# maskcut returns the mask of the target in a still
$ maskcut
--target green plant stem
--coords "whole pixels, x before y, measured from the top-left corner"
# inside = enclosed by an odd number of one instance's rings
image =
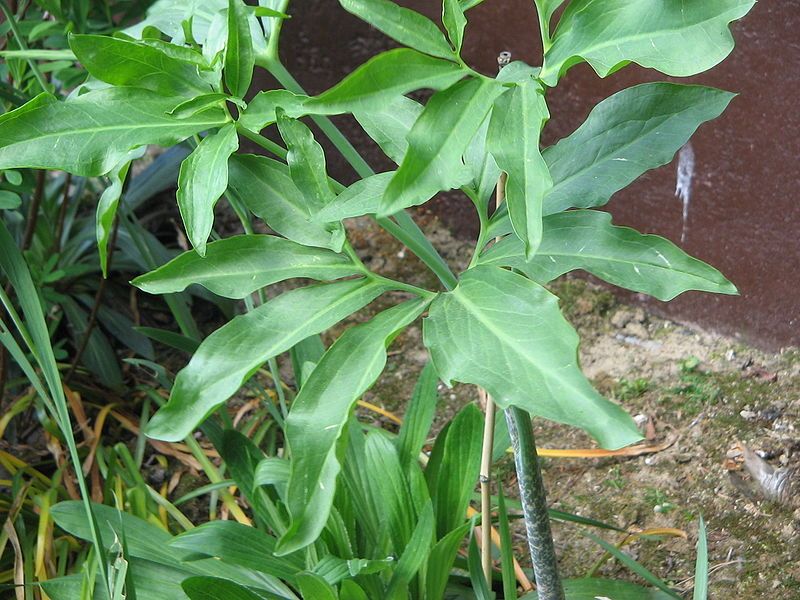
[[[408,248],[437,276],[446,289],[451,290],[457,285],[457,279],[447,264],[408,213],[404,210],[397,213],[392,218],[376,218],[377,222],[380,226]],[[376,173],[328,117],[315,115],[311,117],[314,122],[348,162],[360,177],[365,178]],[[257,63],[271,73],[285,89],[298,94],[306,94],[304,89],[278,59],[268,55],[257,59]],[[271,152],[274,146],[281,147],[265,138],[260,141],[254,138],[252,132],[247,132],[240,129],[240,133]]]
[[[512,443],[528,542],[533,566],[539,600],[565,600],[564,592],[558,572],[557,561],[552,536],[545,491],[529,414],[518,407],[510,406],[505,412],[509,433]]]
[[[16,42],[22,51],[27,51],[28,49],[23,36],[21,35],[17,26],[16,19],[5,0],[0,0],[0,9],[4,14]],[[35,61],[29,57],[27,60],[28,64],[43,92],[49,92],[48,86],[47,82]]]

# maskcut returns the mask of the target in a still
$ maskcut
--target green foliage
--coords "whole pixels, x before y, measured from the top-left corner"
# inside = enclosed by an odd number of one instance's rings
[[[138,270],[150,270],[133,281],[142,290],[165,295],[183,336],[154,334],[182,348],[198,348],[174,380],[169,399],[150,420],[145,431],[154,439],[195,443],[192,432],[202,426],[253,511],[258,529],[233,539],[233,527],[211,524],[174,538],[99,507],[103,547],[116,544],[114,522],[124,530],[118,567],[141,597],[200,598],[404,598],[441,597],[458,548],[471,528],[465,517],[478,469],[483,424],[475,406],[466,407],[438,438],[425,470],[417,461],[432,420],[436,378],[478,384],[499,404],[587,430],[603,447],[618,448],[641,438],[629,415],[594,391],[577,364],[578,336],[542,284],[570,270],[585,270],[620,286],[667,300],[688,290],[736,293],[722,274],[663,239],[612,225],[607,213],[570,209],[599,207],[641,174],[668,162],[701,124],[720,115],[734,95],[705,87],[656,82],[624,90],[598,104],[577,132],[543,150],[540,136],[549,116],[547,92],[571,66],[585,60],[603,77],[633,62],[676,76],[694,75],[720,62],[734,47],[727,25],[750,10],[753,0],[713,0],[696,3],[572,0],[550,36],[550,22],[561,1],[537,0],[544,52],[542,69],[516,61],[492,79],[473,70],[460,58],[468,10],[480,2],[444,0],[441,29],[430,19],[388,0],[339,0],[342,7],[406,46],[373,58],[328,91],[309,99],[278,60],[278,38],[288,2],[264,0],[256,11],[240,0],[183,3],[161,0],[143,22],[119,36],[74,35],[69,45],[92,77],[66,99],[57,99],[22,40],[12,74],[27,82],[0,118],[0,169],[8,170],[0,199],[5,214],[17,205],[14,168],[63,170],[77,177],[107,176],[112,183],[100,199],[90,237],[98,240],[98,263],[105,274],[113,228],[129,167],[147,145],[173,146],[190,138],[196,147],[179,165],[177,204],[193,251],[177,256],[164,250],[126,211],[121,215]],[[352,413],[354,403],[381,376],[391,341],[425,312],[424,339],[437,373],[426,369],[398,441],[374,430],[365,435]],[[475,204],[481,226],[472,262],[457,279],[404,209],[458,188]],[[426,290],[368,270],[352,247],[342,220],[368,214],[421,258],[443,283],[441,289]],[[283,457],[266,456],[257,442],[231,428],[227,413],[210,417],[269,362],[281,407],[268,406],[287,443]],[[209,298],[244,299],[247,310],[202,339],[181,293],[197,283]],[[351,113],[399,168],[376,175],[324,116]],[[43,368],[50,395],[60,384],[43,319],[28,336],[10,299],[2,300],[28,349]],[[325,152],[301,117],[309,115],[362,176],[348,188],[328,177]],[[326,351],[317,337],[389,291],[407,295],[363,324],[348,327]],[[223,196],[235,211],[246,234],[214,241],[214,206]],[[43,399],[49,393],[13,334],[4,327],[1,339]],[[20,283],[21,256],[9,266],[26,319],[41,308],[31,281]],[[274,358],[292,351],[297,391],[288,406]],[[263,91],[246,104],[255,64],[266,68],[287,88]],[[674,594],[665,584],[606,541],[597,542],[669,597]],[[72,505],[60,505],[59,525],[87,538],[86,521]],[[477,596],[490,597],[472,541],[467,563]],[[488,200],[502,171],[507,176],[504,204],[492,215]],[[245,556],[244,536],[258,534],[248,545],[281,555],[263,562]],[[238,154],[240,135],[258,144],[275,158]],[[73,325],[86,322],[84,309],[68,300],[61,309]],[[102,342],[87,333],[87,360],[109,353]],[[404,96],[425,87],[436,91],[424,106]],[[286,148],[257,132],[274,122]],[[75,580],[51,584],[55,599],[69,591]],[[295,279],[267,301],[266,286]],[[277,235],[254,234],[254,217]],[[69,424],[63,406],[57,416],[63,432]],[[166,499],[159,505],[186,525]],[[42,260],[42,271],[53,277],[52,264]],[[607,585],[621,595],[635,588]],[[118,374],[106,371],[107,383],[114,385]],[[581,581],[568,584],[580,598]],[[161,576],[171,583],[153,588]]]

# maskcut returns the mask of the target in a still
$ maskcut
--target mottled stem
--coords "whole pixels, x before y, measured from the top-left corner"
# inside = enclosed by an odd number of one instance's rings
[[[550,525],[546,496],[533,434],[530,415],[524,410],[512,406],[505,410],[509,433],[512,443],[528,542],[531,556],[539,600],[564,600],[565,596],[558,572],[557,562]]]

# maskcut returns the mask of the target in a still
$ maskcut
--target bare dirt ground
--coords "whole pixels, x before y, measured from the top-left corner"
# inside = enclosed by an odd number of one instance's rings
[[[562,299],[562,310],[582,335],[581,360],[584,370],[600,391],[623,406],[655,441],[672,441],[662,452],[631,458],[576,459],[542,459],[551,506],[627,528],[669,527],[685,530],[689,538],[646,539],[627,544],[623,549],[659,576],[688,592],[692,586],[698,516],[702,514],[708,526],[711,598],[783,599],[800,598],[800,500],[788,505],[769,502],[736,487],[723,466],[728,450],[739,441],[762,454],[774,467],[800,464],[800,351],[791,348],[776,354],[762,352],[733,340],[650,315],[641,308],[623,305],[606,289],[569,276],[550,286]],[[401,415],[420,369],[427,359],[419,327],[412,327],[393,344],[387,371],[365,399]],[[351,237],[365,262],[376,271],[433,288],[437,284],[414,257],[364,219],[350,223]],[[563,574],[568,577],[583,577],[604,553],[573,524],[554,525]],[[592,448],[595,444],[581,431],[536,419],[534,425],[538,443],[543,448]],[[425,219],[424,228],[451,264],[460,267],[469,261],[471,245],[452,239],[433,217]],[[437,424],[438,428],[466,403],[478,400],[473,387],[441,388]],[[507,492],[516,492],[511,457],[502,460],[497,469]],[[598,575],[638,580],[612,560],[599,567]],[[622,536],[602,531],[606,540],[619,543]],[[524,540],[519,534],[520,557],[524,556]]]

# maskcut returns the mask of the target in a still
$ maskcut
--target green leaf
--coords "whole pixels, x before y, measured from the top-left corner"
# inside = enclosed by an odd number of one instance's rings
[[[464,162],[472,176],[472,181],[469,185],[476,196],[477,203],[476,207],[484,214],[489,214],[489,202],[498,182],[501,172],[494,158],[487,150],[487,138],[492,115],[491,111],[470,142],[464,155]]]
[[[234,154],[229,163],[229,190],[246,205],[249,210],[262,219],[276,232],[300,244],[332,249],[337,252],[341,250],[345,238],[343,229],[340,223],[319,223],[313,220],[304,196],[294,183],[285,164],[260,156]]]
[[[234,97],[243,98],[250,86],[254,64],[254,52],[249,19],[250,15],[247,7],[242,0],[229,0],[227,17],[228,27],[228,35],[225,49],[224,66],[224,73],[225,83]]]
[[[383,199],[380,216],[390,215],[404,208],[424,203],[439,191],[460,187],[472,178],[462,161],[462,156],[490,109],[496,97],[505,89],[492,80],[470,78],[460,82],[443,91],[434,94],[408,135],[409,149],[389,186]]]
[[[85,348],[80,360],[88,369],[106,387],[119,392],[123,387],[122,376],[115,352],[105,335],[96,327],[88,330],[89,315],[77,303],[73,298],[68,296],[62,299],[60,303],[65,316],[69,323],[75,347],[79,347],[86,340]]]
[[[552,180],[546,164],[541,154],[539,144],[540,132],[549,118],[549,114],[540,85],[531,78],[507,91],[495,101],[487,138],[487,145],[499,168],[506,173],[505,199],[514,231],[524,243],[526,256],[530,258],[535,254],[542,238],[542,208],[544,196],[552,186]]]
[[[512,267],[521,271],[536,282],[544,284],[572,270],[582,269],[614,285],[653,296],[665,302],[690,289],[715,293],[738,294],[736,288],[716,269],[688,255],[668,240],[658,236],[642,234],[630,228],[611,225],[611,215],[601,211],[575,210],[549,216],[544,219],[544,239],[535,257],[529,261],[525,260],[523,245],[511,235],[489,249],[479,260],[480,264]]]
[[[117,86],[128,86],[148,89],[167,96],[194,95],[211,92],[211,86],[200,77],[197,64],[170,56],[152,45],[125,39],[101,35],[71,35],[68,42],[77,59],[92,76],[107,83]]]
[[[243,586],[228,580],[206,576],[195,576],[182,580],[181,586],[185,594],[192,600],[264,600],[264,596],[256,593]]]
[[[705,523],[701,514],[699,521],[697,548],[697,555],[695,567],[695,576],[693,596],[693,600],[707,600],[708,594],[708,581],[709,577],[708,554],[708,546]]]
[[[310,208],[312,215],[330,202],[335,196],[328,178],[325,157],[323,149],[315,139],[310,129],[300,121],[289,117],[281,110],[277,110],[277,122],[279,131],[287,146],[288,153],[286,158],[292,180],[304,196],[307,204]]]
[[[21,197],[16,193],[11,191],[5,190],[0,190],[0,210],[13,210],[17,208],[21,205]]]
[[[297,577],[300,590],[304,600],[338,600],[338,595],[335,590],[325,579],[320,576],[310,572],[303,572]]]
[[[369,598],[360,586],[352,580],[349,579],[342,582],[340,589],[340,596],[341,600],[369,600]]]
[[[275,557],[274,553],[276,542],[274,537],[258,529],[232,521],[217,520],[205,523],[173,538],[169,541],[168,546],[195,556],[213,558],[222,562],[269,574],[293,584],[296,574],[303,570],[305,562],[302,556]]]
[[[412,494],[410,477],[407,477],[400,462],[396,447],[388,436],[380,431],[372,431],[367,437],[365,447],[366,464],[365,478],[372,487],[372,495],[380,511],[379,518],[382,534],[386,534],[394,553],[405,552],[412,538],[417,520],[415,512],[415,498]],[[426,493],[422,499],[424,505],[428,505],[430,500]]]
[[[672,590],[668,584],[652,573],[642,565],[625,553],[621,551],[618,547],[588,532],[580,532],[584,535],[592,540],[599,545],[608,553],[633,572],[641,577],[650,584],[661,590],[671,597],[680,600],[681,596]]]
[[[673,1],[654,4],[651,0],[575,0],[570,3],[559,21],[552,45],[546,52],[541,77],[548,86],[553,86],[570,67],[585,60],[602,78],[631,62],[674,76],[691,76],[709,69],[723,60],[733,49],[734,41],[727,24],[744,16],[755,5],[755,0],[708,0],[690,3]]]
[[[409,584],[420,569],[425,563],[435,536],[435,524],[433,507],[429,502],[420,514],[411,538],[399,560],[389,584],[385,598],[389,600],[407,597]]]
[[[145,147],[129,152],[109,174],[110,184],[103,192],[98,202],[96,213],[95,227],[98,251],[101,268],[104,277],[107,277],[107,266],[108,244],[122,191],[132,160],[139,158],[144,154]]]
[[[215,559],[197,559],[194,551],[187,551],[177,547],[170,547],[170,534],[158,526],[132,515],[104,505],[91,504],[99,527],[103,547],[107,549],[121,537],[125,540],[126,556],[131,562],[134,575],[140,571],[147,575],[151,574],[161,582],[166,582],[167,578],[158,577],[155,573],[171,575],[172,585],[165,596],[145,595],[144,589],[151,591],[149,587],[143,589],[141,597],[171,600],[182,597],[174,592],[181,580],[191,575],[207,575],[235,580],[242,584],[277,594],[281,597],[292,597],[288,588],[278,580],[266,574],[257,573],[236,565],[227,564]],[[69,533],[84,540],[89,539],[89,528],[84,507],[78,501],[65,501],[53,506],[52,515],[57,525]],[[75,596],[65,596],[65,600],[74,600]],[[147,577],[143,575],[138,581],[147,581]],[[141,561],[137,568],[136,559]]]
[[[374,175],[359,180],[344,190],[332,201],[314,216],[314,220],[321,223],[340,221],[347,218],[377,213],[383,196],[395,172],[388,172]]]
[[[663,592],[624,581],[596,578],[583,578],[579,579],[567,579],[563,581],[565,594],[568,600],[596,600],[598,596],[610,598],[614,600],[668,600],[674,597]],[[522,596],[520,600],[535,600],[539,597],[535,591]]]
[[[564,3],[564,0],[534,0],[537,6],[546,23],[549,25],[552,16],[559,6]]]
[[[481,557],[475,537],[475,530],[473,529],[468,545],[468,558],[467,562],[470,580],[474,591],[476,600],[494,600],[496,595],[490,591],[488,583],[482,569]]]
[[[371,138],[376,142],[383,152],[397,164],[401,164],[408,148],[407,137],[411,129],[423,110],[423,106],[411,99],[404,96],[398,96],[381,107],[374,107],[369,110],[362,110],[354,112],[354,117]]]
[[[498,487],[498,529],[500,541],[501,568],[503,588],[504,600],[516,600],[517,596],[517,587],[514,566],[513,562],[514,558],[514,550],[502,485]]]
[[[514,405],[539,416],[585,429],[605,448],[618,448],[642,439],[632,420],[621,408],[603,398],[594,390],[580,370],[577,359],[578,335],[559,312],[557,298],[535,283],[520,275],[495,267],[480,266],[466,271],[454,291],[442,295],[434,301],[424,322],[424,339],[442,380],[448,384],[453,380],[480,385],[490,393],[501,408]]]
[[[381,313],[370,321],[347,330],[326,352],[294,400],[286,424],[286,435],[292,457],[291,472],[288,488],[288,505],[292,520],[290,528],[281,540],[279,549],[280,553],[287,553],[312,543],[325,526],[332,503],[340,466],[336,456],[336,446],[354,403],[374,382],[383,370],[386,360],[386,348],[396,335],[425,309],[429,301],[418,299],[401,304]]]
[[[213,228],[214,216],[214,206],[228,186],[228,159],[238,148],[238,137],[234,124],[228,124],[216,132],[208,134],[182,163],[178,178],[177,202],[188,238],[199,255],[204,257],[206,250],[206,242]]]
[[[334,87],[305,103],[304,107],[312,114],[336,114],[348,112],[379,110],[396,97],[423,88],[429,88],[437,90],[447,88],[462,78],[467,73],[461,66],[452,62],[431,57],[411,49],[395,49],[377,55],[361,66]]]
[[[412,10],[401,7],[389,0],[339,0],[343,8],[350,12],[397,41],[401,44],[430,55],[452,60],[455,56],[452,49],[435,23],[426,17]]]
[[[148,90],[131,88],[109,88],[91,92],[63,102],[48,94],[41,94],[25,105],[0,117],[0,169],[22,167],[62,170],[84,176],[104,175],[121,162],[130,150],[148,144],[171,146],[192,135],[224,124],[228,118],[222,110],[208,110],[188,118],[177,120],[165,114],[184,99],[173,97],[164,97]]]
[[[418,460],[433,421],[438,397],[438,387],[439,379],[433,364],[429,362],[422,370],[405,413],[396,442],[401,462],[406,465]]]
[[[445,591],[456,556],[464,537],[473,525],[471,521],[450,532],[437,542],[430,551],[427,562],[425,587],[428,598],[443,598]]]
[[[173,293],[182,291],[192,284],[199,284],[216,294],[229,298],[242,299],[259,289],[277,282],[293,278],[309,278],[319,280],[331,280],[362,273],[347,256],[323,249],[304,246],[283,238],[267,235],[250,234],[235,236],[210,243],[203,259],[194,251],[185,252],[156,270],[134,279],[132,283],[144,291],[153,294]]]
[[[456,54],[460,54],[463,41],[464,32],[467,22],[464,12],[465,8],[461,5],[460,0],[443,0],[443,9],[442,20],[450,40],[455,50]]]
[[[234,428],[222,430],[215,428],[217,432],[210,436],[215,445],[231,476],[236,482],[244,498],[251,507],[260,527],[279,532],[284,531],[286,526],[273,501],[256,483],[256,472],[260,463],[264,460],[265,456],[262,450],[249,438]]]
[[[287,116],[297,118],[307,114],[306,105],[309,99],[306,95],[298,95],[283,89],[260,91],[247,105],[246,109],[241,113],[237,123],[243,127],[258,133],[268,125],[277,121],[276,109],[280,107],[284,110]]]
[[[703,122],[713,119],[720,115],[734,96],[728,92],[700,86],[689,86],[661,82],[638,85],[624,90],[604,100],[594,108],[587,119],[575,132],[544,151],[544,156],[555,184],[545,198],[544,214],[551,214],[572,207],[586,208],[605,204],[614,193],[625,187],[644,172],[667,163]]]
[[[225,101],[229,99],[228,94],[218,93],[210,93],[196,96],[178,105],[168,113],[177,119],[187,118],[205,110],[216,107],[221,107]]]
[[[394,562],[392,558],[380,560],[354,559],[346,560],[329,554],[325,556],[314,566],[313,573],[322,577],[331,585],[335,585],[348,578],[360,575],[367,575],[381,572],[389,568]]]
[[[467,508],[478,477],[480,465],[484,420],[480,410],[473,404],[469,404],[459,412],[452,422],[447,432],[441,463],[438,470],[434,487],[431,494],[435,510],[437,535],[440,539],[449,532],[458,528],[466,519]]]
[[[185,437],[215,409],[234,393],[258,366],[310,335],[323,331],[368,303],[386,290],[386,285],[366,279],[357,279],[296,289],[282,294],[250,312],[236,317],[204,340],[188,365],[178,373],[169,402],[155,414],[148,425],[147,434],[151,437],[168,441],[178,441]]]

